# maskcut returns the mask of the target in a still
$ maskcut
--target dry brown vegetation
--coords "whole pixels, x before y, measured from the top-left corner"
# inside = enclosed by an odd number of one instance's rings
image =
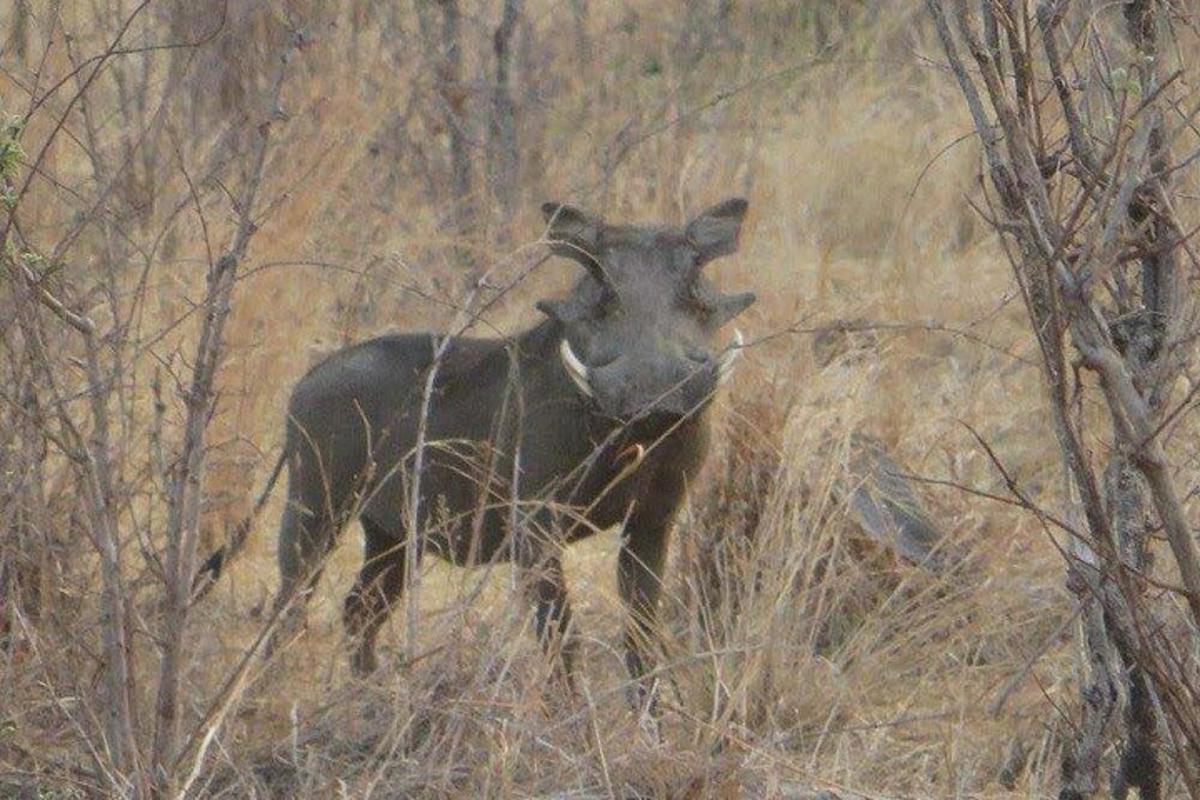
[[[980,144],[923,7],[905,2],[523,2],[507,43],[511,129],[496,110],[499,2],[153,3],[18,0],[0,13],[0,113],[25,127],[3,131],[6,271],[0,278],[0,796],[76,797],[159,791],[218,797],[1044,797],[1057,793],[1064,752],[1073,745],[1086,671],[1075,597],[1064,587],[1066,536],[1013,499],[979,434],[1026,497],[1049,510],[1070,506],[1027,313],[999,240],[969,205],[982,204]],[[339,608],[361,556],[357,529],[348,530],[321,583],[304,636],[263,664],[245,658],[270,621],[278,492],[221,584],[190,609],[163,590],[241,520],[279,452],[288,389],[323,352],[386,329],[445,329],[467,294],[504,288],[541,255],[539,203],[567,200],[619,219],[674,221],[732,193],[749,198],[751,214],[741,253],[712,269],[720,285],[760,296],[743,323],[752,345],[715,411],[716,445],[676,528],[664,604],[664,742],[652,741],[625,700],[611,530],[568,550],[568,577],[584,641],[581,697],[562,698],[531,632],[527,605],[505,566],[467,572],[427,561],[420,588],[420,641],[404,643],[402,611],[384,637],[384,668],[367,682],[350,677]],[[863,534],[837,498],[854,432],[875,435],[907,469],[962,563],[938,575],[907,564]],[[490,309],[479,327],[512,333],[531,323],[534,299],[564,291],[574,268],[550,260]],[[1196,521],[1196,420],[1186,404],[1163,438],[1189,521]],[[129,743],[113,742],[106,613],[125,619]],[[816,363],[812,334],[851,317],[876,330],[869,347]],[[160,745],[163,657],[178,637],[178,730]],[[205,326],[229,302],[210,391],[195,392]],[[108,607],[101,524],[110,524],[121,595]],[[1182,170],[1179,218],[1196,223],[1195,177]],[[108,504],[90,501],[98,462],[110,465]],[[1083,379],[1079,407],[1104,417],[1095,382]],[[1194,72],[1173,85],[1182,106],[1196,105]],[[446,57],[447,19],[457,20],[460,59]],[[1085,446],[1102,455],[1112,440],[1097,426]],[[1200,134],[1184,128],[1179,151],[1195,150]],[[1169,771],[1163,797],[1188,794]],[[1163,555],[1156,578],[1173,583],[1173,563]],[[195,482],[183,473],[195,444]]]

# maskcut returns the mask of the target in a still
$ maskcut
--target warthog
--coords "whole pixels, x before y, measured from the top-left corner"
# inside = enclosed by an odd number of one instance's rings
[[[571,616],[560,561],[561,545],[623,522],[619,562],[619,591],[632,616],[626,632],[627,665],[642,694],[668,542],[668,528],[705,451],[704,409],[729,373],[743,341],[739,333],[726,348],[715,348],[716,331],[756,300],[752,293],[720,296],[701,273],[709,261],[735,251],[747,205],[732,198],[702,213],[685,226],[615,226],[570,205],[543,205],[552,252],[578,262],[586,271],[568,297],[536,304],[548,319],[512,339],[456,338],[438,358],[432,394],[424,389],[438,348],[429,334],[387,335],[342,349],[318,364],[297,384],[291,396],[285,450],[270,483],[288,463],[289,489],[277,547],[281,577],[277,607],[302,605],[339,530],[356,515],[365,531],[365,562],[344,604],[344,621],[356,644],[351,662],[359,674],[376,668],[375,637],[404,587],[415,444],[425,417],[418,548],[463,566],[508,559],[527,569],[541,641],[557,643],[568,681],[575,649],[568,631]],[[207,564],[214,577],[224,556],[218,552]]]

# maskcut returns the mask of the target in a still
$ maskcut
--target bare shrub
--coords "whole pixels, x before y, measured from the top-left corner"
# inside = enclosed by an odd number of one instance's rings
[[[1113,767],[1112,795],[1162,796],[1165,781],[1181,779],[1191,797],[1200,792],[1194,665],[1181,652],[1195,650],[1195,626],[1200,623],[1200,552],[1186,514],[1177,470],[1167,452],[1177,416],[1191,405],[1192,393],[1178,389],[1194,351],[1196,262],[1181,204],[1179,169],[1194,159],[1193,92],[1175,84],[1192,65],[1192,48],[1171,49],[1176,24],[1190,21],[1152,2],[1127,2],[1105,14],[1075,3],[1042,3],[1034,16],[1014,3],[950,4],[929,0],[940,40],[983,142],[991,191],[986,217],[1003,237],[1039,345],[1049,411],[1065,468],[1069,504],[1062,513],[1042,512],[1064,531],[1069,586],[1078,598],[1089,670],[1076,742],[1064,757],[1061,798],[1092,796],[1110,736],[1120,736],[1120,762]],[[1170,547],[1170,565],[1152,569],[1150,538],[1160,533]],[[1089,413],[1081,397],[1097,389],[1105,414]],[[1041,94],[1043,80],[1054,88],[1053,96]],[[1027,504],[1017,483],[1008,488]]]

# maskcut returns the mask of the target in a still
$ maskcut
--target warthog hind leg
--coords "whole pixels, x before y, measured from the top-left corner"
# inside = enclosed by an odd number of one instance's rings
[[[345,599],[343,618],[347,631],[353,640],[352,669],[360,678],[372,672],[379,666],[375,649],[378,632],[402,595],[404,583],[406,545],[403,537],[394,536],[386,529],[364,516],[361,521],[365,534],[364,564],[353,587]]]
[[[267,656],[273,654],[279,646],[291,640],[305,628],[307,603],[323,572],[324,560],[336,539],[341,523],[324,515],[315,515],[289,501],[283,513],[278,545],[278,559],[280,570],[280,585],[273,604],[274,612],[282,615],[275,632],[268,641]]]

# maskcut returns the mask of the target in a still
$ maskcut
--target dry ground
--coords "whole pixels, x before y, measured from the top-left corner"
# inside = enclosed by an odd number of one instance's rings
[[[421,581],[421,640],[404,645],[402,609],[384,636],[384,669],[367,682],[349,676],[338,610],[361,556],[357,528],[348,529],[313,602],[308,633],[262,670],[220,736],[203,789],[217,796],[382,797],[518,796],[797,797],[1042,797],[1052,793],[1076,702],[1078,675],[1072,609],[1056,544],[1034,516],[960,488],[1005,495],[1003,480],[968,430],[978,431],[1029,495],[1053,505],[1061,481],[1019,297],[1001,254],[963,198],[976,195],[977,150],[969,139],[946,149],[971,128],[946,75],[920,56],[934,53],[907,7],[890,6],[836,53],[813,64],[808,33],[788,39],[776,28],[807,23],[767,4],[739,8],[736,20],[744,50],[713,50],[698,67],[676,63],[677,19],[651,2],[592,9],[597,65],[592,75],[574,69],[561,6],[535,2],[531,25],[559,82],[543,116],[543,174],[524,183],[510,223],[484,202],[477,234],[453,240],[428,193],[387,160],[407,157],[381,140],[380,123],[405,95],[407,65],[394,66],[371,19],[350,39],[351,8],[317,31],[284,90],[290,120],[271,163],[271,199],[236,295],[212,443],[206,522],[211,540],[241,514],[278,453],[288,388],[322,352],[382,330],[445,327],[452,315],[427,297],[460,297],[465,281],[450,251],[464,245],[503,282],[540,234],[535,208],[544,199],[571,200],[624,220],[678,219],[730,194],[746,192],[752,208],[740,253],[710,267],[723,288],[757,291],[760,301],[741,322],[753,345],[714,413],[716,447],[676,529],[664,606],[667,677],[663,744],[652,743],[625,702],[613,531],[570,549],[567,569],[584,645],[584,697],[569,702],[554,688],[507,569],[464,571],[428,562]],[[831,497],[851,430],[874,433],[917,476],[936,520],[971,559],[950,574],[932,577],[866,540]],[[192,720],[252,640],[275,586],[274,531],[281,501],[274,497],[243,556],[191,619],[196,659],[187,677]],[[49,686],[78,667],[60,662],[49,639],[0,663],[6,736],[65,765],[85,760]],[[145,330],[163,326],[198,296],[200,240],[194,224],[181,229],[153,279]],[[696,562],[712,537],[742,537],[754,534],[727,570],[743,578],[712,624],[700,623]],[[871,351],[820,369],[811,359],[811,331],[834,320],[854,318],[886,324]],[[574,276],[570,264],[550,261],[488,317],[499,330],[515,331],[534,322],[533,298],[561,292]],[[630,124],[635,145],[605,181],[601,157]],[[157,345],[160,360],[187,346],[188,326]],[[94,588],[83,571],[79,619],[91,619]],[[138,662],[148,685],[156,660],[145,646]],[[58,164],[69,171],[73,153],[64,146]],[[229,216],[214,198],[215,226]]]

